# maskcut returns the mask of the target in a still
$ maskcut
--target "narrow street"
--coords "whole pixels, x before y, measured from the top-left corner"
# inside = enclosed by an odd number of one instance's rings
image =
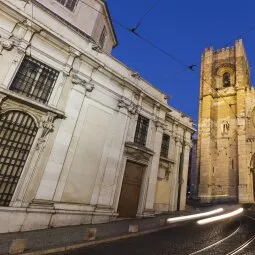
[[[232,221],[223,221],[219,223],[210,224],[202,226],[197,225],[195,221],[189,223],[178,227],[165,230],[155,233],[112,243],[104,244],[61,253],[58,255],[65,255],[69,254],[74,255],[84,254],[95,255],[103,254],[108,255],[117,254],[126,255],[130,254],[149,255],[160,255],[167,254],[172,255],[179,254],[183,255],[204,254],[230,255],[239,254],[251,255],[254,254],[255,246],[255,219],[247,214]]]

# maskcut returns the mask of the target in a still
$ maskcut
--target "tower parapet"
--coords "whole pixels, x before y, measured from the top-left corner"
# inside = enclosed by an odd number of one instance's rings
[[[244,171],[245,165],[239,158],[241,154],[245,153],[244,143],[243,142],[244,138],[241,138],[239,130],[243,130],[245,121],[240,121],[245,114],[245,106],[246,90],[250,85],[250,77],[249,66],[242,40],[241,39],[236,41],[233,46],[219,49],[206,48],[202,54],[200,90],[199,125],[197,151],[197,172],[200,173],[199,196],[203,201],[210,201],[217,199],[237,200],[243,195],[239,195],[244,191],[239,191],[240,171]]]

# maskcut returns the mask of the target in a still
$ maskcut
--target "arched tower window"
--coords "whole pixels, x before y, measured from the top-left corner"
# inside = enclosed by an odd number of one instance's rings
[[[18,111],[9,111],[0,115],[0,206],[8,206],[11,201],[13,195],[16,187],[20,178],[22,171],[24,167],[32,145],[38,129],[33,118],[29,115],[25,113]]]
[[[223,74],[223,87],[229,87],[230,85],[230,73],[226,72]]]

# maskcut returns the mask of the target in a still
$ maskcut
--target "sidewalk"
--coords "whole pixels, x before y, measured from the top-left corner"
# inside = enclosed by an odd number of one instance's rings
[[[72,226],[48,229],[33,231],[12,233],[0,234],[0,255],[4,254],[8,254],[11,243],[15,239],[27,239],[27,244],[25,252],[28,254],[37,251],[37,254],[50,254],[49,249],[61,248],[64,249],[69,246],[70,249],[80,244],[83,245],[86,243],[96,243],[101,240],[110,239],[116,240],[119,238],[126,238],[130,236],[135,236],[145,234],[142,232],[151,232],[167,227],[162,224],[162,219],[194,213],[199,210],[200,211],[208,210],[209,206],[198,209],[198,206],[187,206],[187,210],[185,211],[174,212],[166,214],[160,214],[153,218],[135,219],[123,219],[108,223],[100,224],[86,225]],[[96,241],[84,241],[84,238],[87,228],[97,228]],[[138,225],[139,232],[135,234],[128,233],[129,225]],[[52,250],[52,252],[62,251],[58,249],[56,251]]]

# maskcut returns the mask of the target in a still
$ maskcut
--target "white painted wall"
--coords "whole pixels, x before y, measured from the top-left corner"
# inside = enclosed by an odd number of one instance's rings
[[[0,64],[0,98],[5,98],[0,104],[1,110],[17,109],[28,112],[34,117],[40,131],[36,138],[23,174],[17,187],[10,207],[0,209],[0,232],[27,230],[75,224],[93,223],[110,221],[117,216],[118,201],[127,158],[126,149],[126,142],[133,142],[138,113],[150,119],[149,131],[145,150],[150,151],[143,182],[139,207],[139,215],[153,215],[156,189],[161,138],[164,129],[169,133],[173,132],[173,128],[165,118],[169,119],[176,124],[178,139],[182,136],[184,128],[189,134],[193,132],[191,120],[178,111],[167,105],[165,94],[141,78],[133,77],[131,69],[109,55],[92,50],[92,42],[83,37],[35,4],[32,18],[31,14],[31,5],[21,1],[8,0],[4,1],[0,0],[0,43],[1,47]],[[25,55],[29,55],[60,72],[47,106],[9,90],[10,85]],[[41,135],[45,130],[44,123],[45,117],[49,123],[54,125],[53,132],[48,133],[43,143],[37,144]],[[177,181],[174,177],[171,188],[173,209],[176,198]],[[13,225],[7,226],[3,224],[8,218]],[[49,5],[61,7],[49,0]],[[27,17],[34,22],[24,21]],[[54,120],[50,119],[49,115],[54,116]],[[15,214],[18,218],[14,222]],[[9,42],[12,46],[8,47]]]

